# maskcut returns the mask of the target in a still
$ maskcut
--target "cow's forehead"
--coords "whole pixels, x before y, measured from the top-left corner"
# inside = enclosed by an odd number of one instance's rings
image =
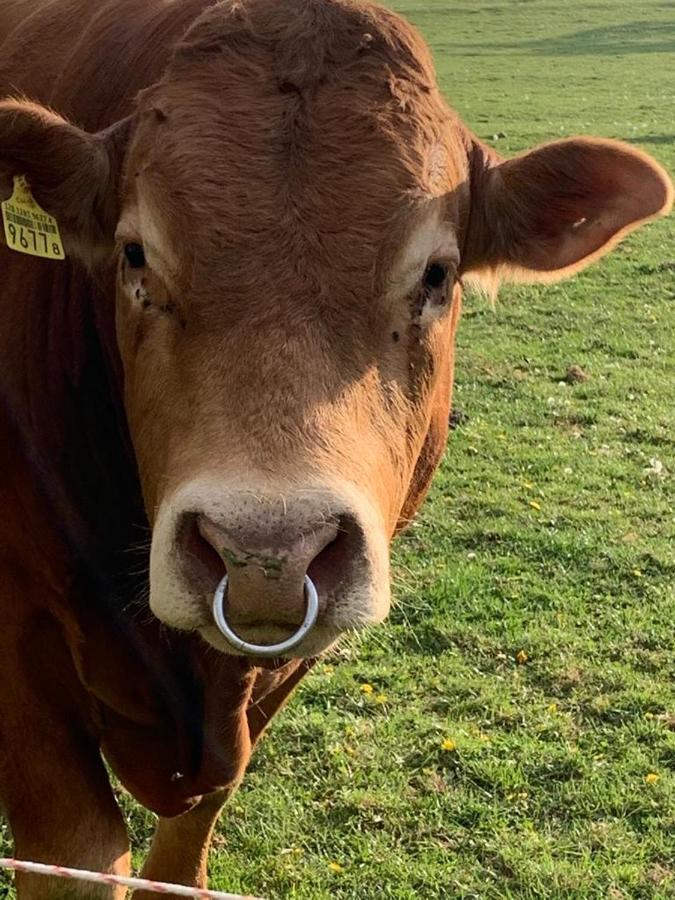
[[[329,96],[290,110],[282,95],[271,101],[252,89],[246,110],[233,111],[222,94],[218,105],[207,95],[187,103],[164,96],[164,119],[144,122],[146,132],[132,161],[134,213],[149,233],[158,224],[174,238],[165,244],[188,256],[197,254],[203,262],[224,263],[233,274],[239,264],[250,265],[252,251],[268,270],[295,258],[321,270],[337,258],[361,278],[384,252],[396,253],[412,223],[414,211],[434,197],[448,196],[465,180],[467,162],[447,111],[440,108],[435,120],[409,112],[405,119],[389,116],[353,97],[336,112]]]
[[[393,219],[388,233],[372,233],[367,247],[356,243],[357,229],[344,228],[342,234],[315,232],[310,242],[307,227],[298,235],[282,235],[281,229],[261,230],[252,243],[236,242],[236,237],[218,242],[223,233],[223,218],[213,218],[212,244],[220,264],[217,268],[227,276],[219,279],[222,285],[230,280],[240,286],[248,281],[245,270],[253,268],[256,280],[263,281],[260,265],[265,269],[265,256],[269,258],[271,281],[278,283],[280,274],[290,271],[292,280],[310,282],[314,273],[317,285],[327,278],[342,280],[349,286],[350,274],[360,288],[366,290],[380,286],[389,295],[401,295],[412,289],[431,258],[441,259],[455,266],[460,265],[458,239],[460,206],[455,195],[448,196],[425,193],[405,205],[400,215]],[[179,235],[159,193],[141,176],[136,182],[135,202],[127,206],[118,225],[117,238],[122,243],[141,239],[150,266],[173,288],[180,289],[180,273],[194,244],[191,231]],[[213,281],[216,274],[197,243],[197,255],[206,265],[191,266],[193,272],[206,271],[207,280]],[[342,243],[349,255],[335,251]],[[363,234],[368,223],[360,222]]]
[[[404,160],[382,153],[383,144],[344,151],[320,159],[321,150],[314,149],[314,157],[292,175],[262,152],[230,165],[234,153],[225,138],[212,163],[206,158],[173,168],[173,153],[164,145],[162,162],[146,166],[134,180],[133,200],[126,205],[117,234],[123,239],[142,238],[150,263],[171,280],[182,268],[198,278],[200,272],[208,272],[209,281],[244,285],[254,274],[259,283],[282,284],[285,278],[319,287],[329,273],[350,290],[373,290],[394,278],[396,283],[413,281],[428,257],[435,254],[451,259],[455,254],[459,211],[450,171],[462,168],[449,159],[447,147],[431,143],[416,178]]]
[[[172,71],[180,74],[196,65],[218,66],[224,60],[233,71],[238,69],[250,82],[271,73],[279,85],[303,90],[330,80],[337,74],[344,84],[346,69],[361,77],[383,65],[387,67],[391,77],[402,77],[427,87],[434,81],[433,65],[427,46],[417,31],[406,21],[391,11],[366,0],[263,0],[238,0],[209,6],[193,24],[177,49],[172,62]]]
[[[387,246],[396,255],[411,224],[410,212],[430,198],[450,193],[466,178],[466,159],[460,135],[461,125],[441,98],[425,46],[408,25],[390,13],[346,0],[320,3],[219,4],[190,32],[163,81],[142,98],[131,164],[137,218],[151,206],[181,254],[197,253],[200,259],[229,277],[246,278],[253,253],[265,271],[285,270],[292,263],[310,280],[339,258],[346,278],[369,278]]]

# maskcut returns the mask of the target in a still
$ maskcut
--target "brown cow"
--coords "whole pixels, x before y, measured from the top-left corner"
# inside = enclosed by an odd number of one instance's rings
[[[442,100],[424,42],[400,17],[361,0],[4,0],[0,18],[0,191],[9,198],[14,175],[26,175],[38,203],[59,221],[68,260],[41,260],[1,247],[0,338],[0,530],[2,627],[0,631],[0,792],[20,857],[118,872],[129,869],[128,838],[101,758],[138,800],[161,816],[145,874],[188,884],[205,884],[209,835],[223,800],[238,785],[261,731],[321,651],[345,631],[384,619],[389,606],[388,545],[419,507],[445,444],[452,385],[453,349],[464,278],[550,280],[578,272],[638,225],[669,210],[673,190],[663,170],[646,155],[618,142],[586,138],[555,142],[505,162],[476,139]],[[235,653],[213,623],[210,598],[226,572],[228,620],[243,638],[268,645],[294,632],[304,612],[306,574],[319,590],[319,622],[290,657],[268,663]],[[21,900],[76,895],[47,879],[19,877]],[[88,887],[76,896],[117,897]]]

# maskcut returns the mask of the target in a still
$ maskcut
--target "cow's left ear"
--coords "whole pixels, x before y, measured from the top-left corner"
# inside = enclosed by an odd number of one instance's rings
[[[118,182],[128,139],[130,120],[123,120],[105,131],[95,134],[87,133],[41,105],[19,100],[0,101],[0,199],[5,200],[12,194],[14,176],[26,176],[33,195],[40,206],[57,220],[68,253],[79,256],[90,263],[111,250],[118,214]]]
[[[509,160],[503,160],[479,142],[473,144],[471,186],[471,217],[463,255],[463,270],[468,274],[523,281],[549,281],[572,275],[608,252],[627,234],[644,223],[667,213],[672,208],[673,188],[666,171],[646,154],[621,142],[592,138],[576,138],[551,143]]]

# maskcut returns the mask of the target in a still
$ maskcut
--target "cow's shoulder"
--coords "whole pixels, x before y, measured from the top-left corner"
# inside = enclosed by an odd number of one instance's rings
[[[36,3],[29,0],[9,0],[3,3],[0,19],[0,95],[5,96],[25,95],[39,102],[48,103],[59,73],[78,40],[86,29],[96,10],[96,0],[40,0]]]
[[[0,6],[0,53],[4,43],[16,28],[20,24],[34,12],[37,6],[29,0],[5,0]]]
[[[81,0],[53,0],[36,4],[33,0],[9,0],[9,7],[0,14],[0,95],[23,95],[50,106],[89,130],[96,130],[127,114],[138,91],[154,82],[161,76],[174,46],[200,12],[215,0]]]

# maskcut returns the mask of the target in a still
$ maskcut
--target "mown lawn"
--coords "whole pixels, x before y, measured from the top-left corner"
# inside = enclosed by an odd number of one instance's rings
[[[503,289],[496,309],[478,297],[468,299],[459,339],[456,406],[464,414],[424,512],[395,548],[395,608],[390,621],[321,664],[270,731],[239,794],[223,815],[212,860],[213,888],[257,893],[271,900],[339,898],[675,898],[675,217],[631,237],[610,259],[571,282],[549,287]],[[675,2],[671,0],[418,0],[394,4],[418,24],[434,47],[442,86],[467,123],[506,154],[555,136],[587,132],[629,140],[675,170]],[[151,816],[129,806],[132,832],[141,846],[148,836]],[[580,366],[589,379],[571,384],[564,379],[570,365]]]

